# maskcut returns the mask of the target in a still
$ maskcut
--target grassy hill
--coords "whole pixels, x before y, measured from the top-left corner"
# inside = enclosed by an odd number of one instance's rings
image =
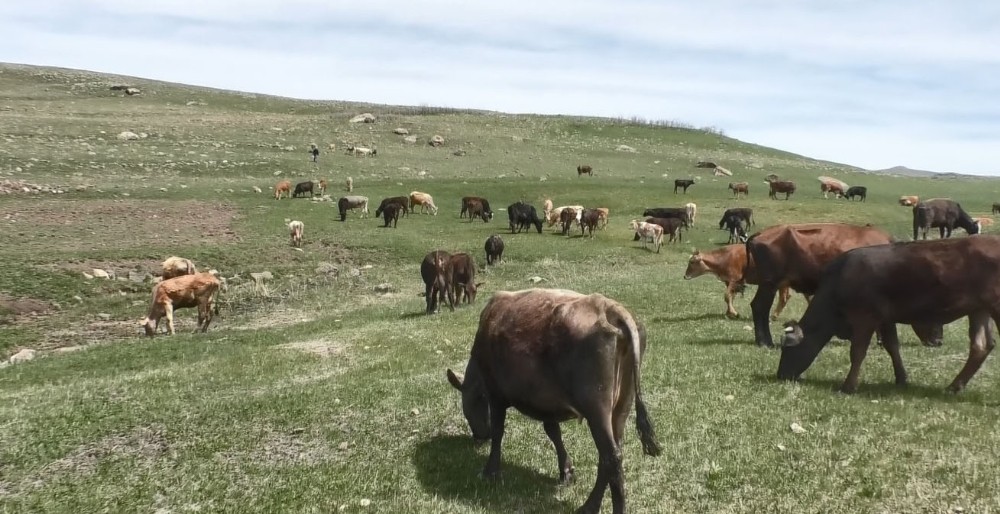
[[[908,240],[910,211],[895,204],[899,194],[957,198],[972,215],[986,215],[1000,194],[1000,181],[983,178],[930,179],[881,175],[742,142],[711,131],[630,121],[288,99],[63,69],[0,64],[0,189],[0,247],[0,358],[30,347],[40,358],[0,369],[0,511],[127,511],[388,512],[568,512],[583,503],[596,474],[596,453],[586,426],[566,423],[564,434],[577,470],[577,483],[558,487],[554,452],[539,424],[514,413],[508,417],[502,482],[478,480],[487,450],[473,445],[445,368],[464,368],[481,307],[493,291],[527,288],[536,275],[544,286],[603,293],[627,305],[648,328],[650,347],[643,369],[643,388],[665,452],[658,458],[642,457],[631,428],[624,447],[629,506],[635,512],[713,511],[933,512],[996,509],[999,449],[992,442],[1000,378],[991,360],[960,396],[942,394],[968,352],[964,320],[947,327],[944,348],[922,348],[909,331],[902,331],[911,387],[893,388],[888,358],[873,350],[856,397],[834,394],[848,367],[847,345],[833,342],[797,385],[773,381],[778,354],[754,348],[748,320],[723,318],[722,285],[710,278],[682,280],[690,250],[713,248],[727,239],[715,226],[724,207],[753,206],[759,228],[783,222],[834,221],[877,224]],[[151,275],[168,255],[182,255],[228,278],[220,315],[206,334],[193,334],[194,312],[178,311],[178,336],[143,339],[138,324],[148,308]],[[469,251],[483,265],[483,240],[499,232],[507,243],[506,263],[479,273],[483,284],[477,304],[425,317],[418,263],[429,250]],[[486,196],[497,210],[517,200],[609,207],[612,223],[592,240],[552,232],[510,235],[503,210],[488,224],[458,219],[461,196]],[[410,215],[394,230],[353,213],[340,224],[333,202],[272,199],[269,188],[279,180],[329,179],[335,201],[347,176],[372,202],[418,190],[434,194],[440,215]],[[700,217],[682,242],[653,253],[632,242],[627,223],[646,207],[682,205],[696,201]],[[869,187],[867,203],[821,198],[818,174]],[[800,184],[790,201],[769,201],[762,178],[771,172]],[[285,219],[305,221],[305,244],[301,252],[288,245]],[[361,159],[343,153],[348,143],[378,147],[378,157]],[[750,181],[750,199],[732,200],[727,183]],[[708,159],[734,172],[732,179],[693,166]],[[698,178],[686,195],[673,195],[674,178]],[[376,114],[374,125],[347,122],[361,111]],[[797,295],[785,316],[800,317],[806,303]],[[139,87],[140,96],[109,90],[114,84]],[[398,126],[418,137],[414,145],[392,132]],[[86,278],[95,267],[112,273],[113,279]],[[315,165],[306,154],[311,142],[323,152]],[[593,165],[594,177],[577,177],[575,167]],[[437,133],[448,140],[440,149],[426,144]],[[274,278],[256,284],[249,274],[265,271]],[[750,314],[748,298],[736,302],[741,314]],[[117,139],[126,130],[142,137],[128,142]],[[791,433],[790,423],[802,424],[805,434]]]

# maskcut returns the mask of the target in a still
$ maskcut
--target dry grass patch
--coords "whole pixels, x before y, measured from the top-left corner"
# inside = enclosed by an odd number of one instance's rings
[[[336,450],[325,442],[313,436],[298,430],[294,430],[288,433],[284,433],[272,430],[268,430],[257,438],[253,448],[249,449],[225,451],[216,453],[215,457],[219,460],[231,465],[257,465],[266,467],[299,466],[310,466],[333,460]]]
[[[345,350],[345,344],[324,339],[315,339],[317,340],[301,341],[288,343],[276,346],[275,348],[283,350],[294,350],[303,352],[325,358],[341,355]]]

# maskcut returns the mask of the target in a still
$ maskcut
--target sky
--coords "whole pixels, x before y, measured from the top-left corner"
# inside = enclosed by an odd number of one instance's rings
[[[728,137],[874,170],[900,165],[923,170],[1000,176],[1000,2],[985,0],[932,1],[918,0],[670,0],[507,0],[500,2],[434,0],[345,2],[341,0],[150,0],[143,2],[100,0],[0,1],[0,61],[74,68],[296,98],[485,109],[516,113],[567,114],[668,120],[723,130]]]

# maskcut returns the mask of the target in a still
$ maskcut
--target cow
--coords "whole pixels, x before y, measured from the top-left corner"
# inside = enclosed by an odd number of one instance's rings
[[[291,198],[291,182],[287,180],[284,180],[277,183],[274,188],[274,198],[279,201],[282,197],[284,195],[289,198]]]
[[[759,284],[751,303],[756,343],[760,346],[773,347],[773,341],[768,325],[768,314],[778,289],[785,286],[808,296],[814,295],[819,286],[823,268],[839,255],[854,248],[891,243],[893,240],[889,234],[878,228],[837,223],[815,223],[782,225],[771,227],[752,235],[745,244],[748,257],[754,264],[753,269],[747,271],[747,282]],[[932,346],[939,345],[943,328],[939,325],[922,324],[914,327],[914,331],[925,345]]]
[[[987,217],[972,217],[973,221],[977,224],[981,233],[985,231],[986,227],[992,226],[994,222],[993,218]]]
[[[821,193],[823,193],[824,198],[828,198],[828,193],[834,193],[837,198],[843,197],[846,193],[846,191],[849,187],[845,182],[830,177],[822,176],[818,178],[821,183]]]
[[[292,246],[301,247],[303,234],[304,230],[304,223],[298,220],[294,220],[288,223],[288,225]]]
[[[170,256],[161,265],[162,272],[161,273],[162,280],[166,280],[172,278],[185,275],[191,275],[197,273],[195,266],[191,260],[175,256]]]
[[[319,192],[320,196],[325,195],[326,192],[328,187],[328,183],[326,179],[320,179],[318,182],[318,186],[317,188]]]
[[[536,210],[534,206],[521,202],[517,202],[508,206],[508,214],[511,233],[520,232],[529,228],[529,225],[534,225],[538,233],[542,233],[542,221],[538,218]]]
[[[737,292],[742,294],[746,283],[755,284],[755,282],[748,282],[748,270],[752,270],[753,266],[752,259],[748,259],[745,244],[732,244],[704,253],[695,250],[690,258],[685,272],[684,279],[689,280],[710,272],[726,285],[726,292],[724,297],[726,305],[726,317],[733,319],[739,318],[739,313],[734,309],[733,298]],[[790,298],[791,293],[788,286],[784,286],[779,289],[778,298],[778,304],[771,316],[771,320],[777,320]]]
[[[747,228],[755,224],[753,221],[753,210],[750,208],[729,208],[724,213],[719,223],[719,228],[720,230],[725,228],[726,221],[730,216],[735,215],[741,218],[745,223]]]
[[[917,204],[919,200],[919,196],[907,196],[905,195],[900,197],[899,201],[899,205],[904,206],[913,206]]]
[[[549,213],[553,208],[553,204],[551,199],[547,198],[546,198],[543,203],[543,216],[544,218],[548,218]]]
[[[748,196],[749,190],[749,184],[746,182],[741,182],[737,183],[729,183],[728,187],[730,191],[732,191],[734,195],[734,198],[738,198],[741,193],[745,196]]]
[[[992,206],[992,214],[997,214],[999,211],[1000,213],[1000,203],[993,203]]]
[[[362,214],[362,218],[366,217],[369,213],[368,206],[368,198],[363,196],[346,196],[340,198],[338,201],[338,207],[340,215],[340,221],[346,221],[347,210],[353,210],[360,207]]]
[[[352,177],[347,177],[346,181],[345,182],[345,188],[347,192],[353,192],[353,181]]]
[[[584,208],[582,205],[573,205],[569,206],[561,206],[550,210],[547,219],[548,226],[552,226],[556,223],[561,221],[561,215],[562,211],[568,208],[573,210],[579,215],[581,215]]]
[[[393,203],[399,206],[398,212],[402,215],[406,215],[408,212],[408,207],[409,201],[407,196],[398,196],[396,197],[389,197],[382,199],[379,206],[376,210],[374,216],[379,217],[385,209],[388,204]]]
[[[647,238],[654,246],[658,254],[662,245],[663,231],[663,227],[654,223],[646,222],[641,222],[637,220],[631,220],[630,226],[641,239],[643,247],[647,247]]]
[[[593,177],[592,169],[593,168],[589,165],[579,165],[577,166],[578,176],[585,174],[587,174]]]
[[[580,227],[582,236],[586,230],[589,230],[590,236],[593,239],[593,232],[600,222],[601,218],[601,213],[595,209],[585,209],[582,213]]]
[[[451,255],[452,285],[454,291],[455,301],[460,304],[463,302],[470,304],[475,302],[477,290],[483,283],[475,283],[476,265],[474,259],[470,254],[462,252]]]
[[[743,218],[736,214],[730,214],[723,219],[725,227],[729,234],[728,244],[732,244],[738,242],[746,242],[747,238],[745,227],[743,225],[744,221]]]
[[[952,230],[957,226],[963,229],[970,235],[978,234],[980,230],[979,226],[961,207],[956,201],[948,199],[932,199],[919,202],[913,207],[913,240],[918,240],[918,232],[926,241],[929,228],[938,227],[941,239],[951,237]]]
[[[492,234],[485,242],[484,248],[486,255],[486,261],[487,265],[493,265],[502,261],[502,257],[504,249],[504,243],[501,237],[496,234]]]
[[[582,216],[583,209],[577,210],[573,208],[565,208],[560,211],[560,220],[562,227],[562,233],[564,236],[568,234],[569,229],[574,221],[578,220],[580,216]]]
[[[384,223],[383,228],[388,228],[391,221],[393,228],[396,228],[398,224],[399,212],[406,208],[396,202],[392,202],[384,206],[380,206],[376,211],[375,217],[379,217],[380,213],[383,217]]]
[[[313,193],[314,183],[311,181],[307,181],[296,184],[292,196],[294,198],[302,196],[307,192],[309,193],[311,197],[315,194]]]
[[[776,180],[768,182],[769,186],[769,198],[777,200],[777,193],[786,193],[786,200],[788,200],[791,194],[795,193],[796,187],[793,181],[789,181]]]
[[[694,224],[697,212],[697,205],[694,203],[686,203],[685,206],[685,211],[689,221],[690,225]]]
[[[865,202],[867,194],[867,188],[864,186],[850,186],[844,195],[844,197],[853,201],[855,197],[859,197],[861,202]]]
[[[426,213],[428,209],[433,215],[437,215],[438,209],[434,204],[433,198],[429,194],[417,191],[411,192],[409,197],[410,203],[409,207],[411,212],[415,212],[415,206],[420,205],[422,213]]]
[[[643,211],[643,217],[670,218],[676,218],[681,219],[684,223],[685,227],[689,226],[691,221],[688,217],[686,208],[648,208]]]
[[[370,148],[355,146],[350,146],[347,150],[349,154],[353,154],[355,157],[372,157],[377,156],[377,148]]]
[[[695,167],[700,168],[702,168],[713,169],[718,167],[716,163],[709,161],[700,161],[696,163]]]
[[[440,313],[440,305],[447,298],[450,310],[454,311],[455,298],[452,283],[451,255],[447,252],[440,250],[435,250],[426,255],[421,264],[421,276],[425,285],[426,314]]]
[[[970,350],[966,363],[948,387],[950,392],[959,392],[968,384],[993,348],[995,324],[1000,322],[1000,240],[993,236],[901,243],[860,248],[842,254],[827,267],[815,296],[800,321],[786,324],[778,370],[778,379],[797,379],[811,364],[832,336],[851,340],[851,367],[840,389],[847,394],[857,391],[861,366],[874,333],[881,332],[883,346],[891,357],[896,385],[906,385],[907,377],[900,355],[896,324],[931,323],[946,324],[965,316],[969,319]]]
[[[678,194],[677,193],[678,188],[682,188],[684,194],[686,194],[687,189],[692,185],[694,185],[695,181],[691,179],[675,179],[674,184],[674,194]]]
[[[663,228],[663,233],[670,236],[669,242],[674,242],[676,236],[677,241],[682,241],[682,235],[681,230],[685,228],[685,226],[682,219],[676,218],[664,218],[648,217],[643,221],[657,225]],[[636,232],[633,237],[633,241],[641,240],[638,232]]]
[[[484,222],[488,222],[493,217],[493,213],[489,206],[488,200],[477,198],[469,201],[467,208],[470,223],[477,217],[481,218]]]
[[[501,463],[501,444],[504,434],[507,409],[511,407],[541,422],[556,451],[560,482],[569,483],[575,470],[563,444],[560,423],[573,419],[586,419],[599,454],[596,482],[586,501],[576,512],[598,513],[606,490],[610,487],[613,513],[625,513],[625,495],[622,448],[626,422],[634,400],[638,435],[644,454],[658,456],[661,452],[641,391],[640,371],[646,344],[646,333],[643,325],[621,304],[600,294],[584,295],[570,290],[530,289],[521,291],[495,293],[483,310],[464,377],[448,369],[446,375],[451,385],[461,392],[463,412],[475,441],[491,440],[490,454],[481,476],[492,478],[499,476]]]
[[[603,230],[607,227],[609,220],[609,216],[610,210],[607,208],[595,208],[599,215],[599,228]]]
[[[198,307],[198,320],[197,329],[205,333],[213,317],[213,303],[221,285],[220,281],[214,274],[203,272],[171,278],[158,283],[154,287],[152,293],[152,300],[147,316],[141,323],[147,336],[153,337],[161,319],[166,316],[168,333],[171,335],[175,334],[173,313],[175,309]],[[215,305],[214,312],[218,314],[218,309]]]
[[[468,196],[462,198],[462,205],[460,213],[460,218],[464,218],[469,208],[470,204],[474,201],[478,200],[482,205],[486,207],[486,210],[489,210],[489,203],[487,199],[480,197]],[[489,212],[492,214],[492,211]]]

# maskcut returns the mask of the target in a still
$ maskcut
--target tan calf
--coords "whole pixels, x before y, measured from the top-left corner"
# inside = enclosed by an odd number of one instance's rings
[[[166,317],[169,335],[174,335],[173,313],[174,309],[198,307],[198,328],[202,332],[206,332],[213,316],[213,303],[221,285],[219,279],[210,273],[196,273],[196,274],[177,277],[160,282],[153,288],[152,302],[147,316],[141,323],[145,330],[146,335],[152,337],[155,333],[161,318]]]
[[[737,292],[742,292],[746,283],[751,283],[746,280],[747,271],[752,269],[752,262],[748,262],[745,244],[735,244],[726,246],[704,253],[695,250],[690,258],[684,277],[686,281],[708,273],[713,274],[726,285],[725,301],[726,305],[726,317],[738,319],[739,315],[733,306],[733,298]],[[778,304],[770,319],[776,320],[785,307],[791,295],[788,285],[779,288]]]

